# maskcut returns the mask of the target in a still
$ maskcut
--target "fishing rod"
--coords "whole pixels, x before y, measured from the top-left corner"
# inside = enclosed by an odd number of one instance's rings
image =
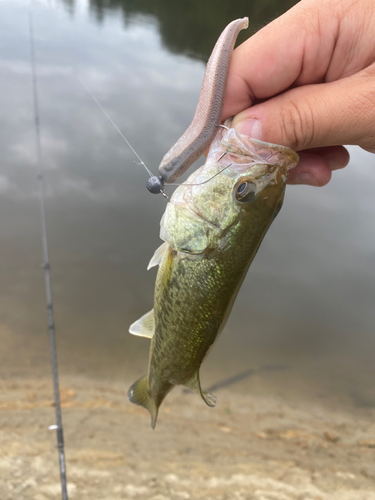
[[[60,474],[62,494],[62,500],[68,500],[66,468],[64,446],[63,429],[60,396],[58,370],[56,347],[55,328],[51,287],[51,277],[47,233],[45,203],[44,173],[42,152],[40,134],[40,120],[38,98],[36,68],[33,24],[31,7],[29,13],[29,26],[30,54],[32,81],[34,112],[35,135],[36,139],[37,159],[39,172],[37,177],[39,184],[39,192],[43,261],[42,268],[44,269],[46,300],[51,357],[54,393],[56,424],[49,426],[50,431],[56,429],[60,469]]]

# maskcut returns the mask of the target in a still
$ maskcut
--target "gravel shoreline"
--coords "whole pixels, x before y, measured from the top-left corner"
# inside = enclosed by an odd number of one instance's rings
[[[201,499],[210,500],[375,500],[375,410],[344,412],[305,404],[291,406],[275,398],[246,396],[223,389],[218,392],[218,406],[214,409],[209,408],[195,395],[178,388],[171,393],[162,407],[156,429],[151,431],[149,415],[142,408],[132,405],[126,400],[125,389],[130,384],[105,383],[78,377],[64,379],[62,398],[69,491],[71,499],[110,500],[130,499],[149,500]],[[55,423],[50,379],[35,379],[0,379],[0,499],[5,500],[48,500],[60,497],[58,465],[55,433],[48,431],[48,425]]]

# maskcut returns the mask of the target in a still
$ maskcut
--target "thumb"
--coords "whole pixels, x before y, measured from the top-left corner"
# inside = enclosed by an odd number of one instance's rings
[[[349,144],[359,145],[368,151],[375,152],[375,63],[359,73],[333,82],[309,85],[293,88],[279,95],[239,113],[234,119],[232,126],[239,132],[264,141],[283,145],[298,151],[326,146]]]

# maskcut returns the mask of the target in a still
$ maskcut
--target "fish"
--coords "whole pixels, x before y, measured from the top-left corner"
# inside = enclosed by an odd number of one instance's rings
[[[160,237],[164,242],[156,251],[148,267],[159,266],[156,278],[153,309],[130,326],[130,333],[151,339],[147,375],[136,381],[129,389],[128,396],[130,401],[147,409],[151,416],[151,427],[155,428],[159,407],[166,396],[176,385],[182,385],[199,394],[208,406],[216,406],[215,395],[202,390],[199,373],[200,367],[223,329],[245,276],[269,227],[282,206],[288,173],[298,162],[298,155],[289,148],[262,142],[245,136],[230,128],[231,120],[227,120],[223,128],[219,128],[211,145],[205,164],[190,175],[188,179],[175,190],[167,205],[160,224]]]

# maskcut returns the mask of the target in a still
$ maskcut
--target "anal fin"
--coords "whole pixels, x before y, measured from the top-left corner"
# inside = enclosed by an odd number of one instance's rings
[[[197,371],[184,385],[188,388],[199,394],[208,406],[212,407],[216,406],[216,396],[214,395],[210,392],[202,391],[199,375],[199,371]]]

